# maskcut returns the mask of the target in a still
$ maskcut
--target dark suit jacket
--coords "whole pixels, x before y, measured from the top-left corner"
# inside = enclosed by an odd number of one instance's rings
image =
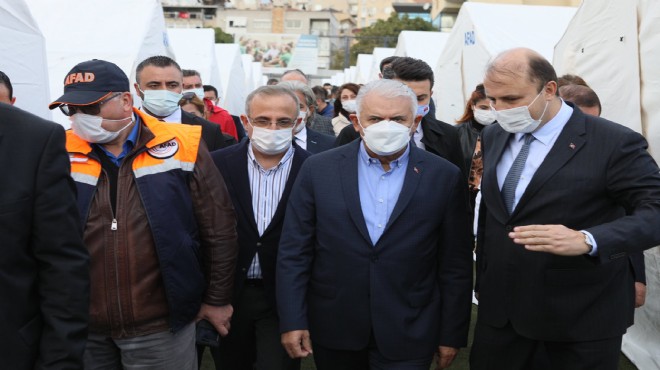
[[[312,129],[320,133],[333,136],[335,135],[332,124],[332,119],[315,113],[312,118],[312,119],[307,122],[307,127]]]
[[[240,297],[249,268],[254,257],[257,252],[261,268],[265,291],[274,308],[275,306],[275,270],[276,260],[286,205],[295,179],[303,162],[311,155],[296,144],[291,169],[282,196],[272,220],[262,236],[259,236],[252,205],[252,195],[250,191],[247,162],[247,149],[250,144],[249,140],[243,140],[240,144],[211,153],[213,159],[224,179],[233,203],[237,218],[237,229],[239,248],[234,286],[234,305]]]
[[[236,140],[230,135],[223,133],[219,125],[192,114],[185,111],[181,110],[181,124],[197,125],[202,127],[202,138],[206,144],[210,152],[216,150],[227,147],[236,143]]]
[[[465,168],[465,164],[460,144],[458,133],[455,127],[447,123],[434,119],[430,113],[425,116],[421,122],[423,135],[422,142],[425,145],[426,151],[430,152],[448,160],[459,168],[466,178],[468,169]]]
[[[307,128],[307,147],[306,149],[309,153],[314,154],[322,152],[333,148],[335,137],[329,135],[320,133],[312,129]]]
[[[87,337],[89,301],[89,255],[83,244],[75,195],[75,187],[70,175],[70,163],[65,148],[65,136],[62,127],[16,108],[0,103],[0,163],[4,176],[0,183],[0,314],[0,367],[8,369],[82,369],[82,357]]]
[[[497,182],[496,166],[511,136],[496,124],[482,130],[484,170],[478,241],[478,263],[479,321],[499,328],[510,321],[517,333],[532,339],[554,341],[585,341],[616,337],[623,334],[633,321],[634,294],[632,274],[628,257],[630,253],[660,244],[660,177],[657,166],[646,150],[647,144],[642,136],[622,126],[600,118],[586,115],[576,108],[553,147],[535,174],[513,213],[509,216],[505,208]],[[598,257],[584,255],[569,257],[530,251],[513,243],[507,235],[515,226],[530,224],[561,224],[576,230],[587,230],[593,235],[598,247]]]
[[[443,159],[412,147],[402,190],[382,236],[374,247],[369,236],[360,203],[358,185],[358,151],[361,141],[356,142],[312,156],[303,165],[290,198],[280,244],[277,271],[277,298],[282,332],[309,328],[313,341],[331,349],[356,350],[366,348],[373,331],[379,350],[393,360],[421,358],[432,355],[439,345],[459,347],[466,345],[471,302],[472,263],[471,258],[472,239],[468,218],[465,181],[457,168]]]
[[[240,142],[245,136],[246,138],[246,132],[241,121],[239,116],[233,115],[231,115],[235,125],[238,139],[237,141]]]

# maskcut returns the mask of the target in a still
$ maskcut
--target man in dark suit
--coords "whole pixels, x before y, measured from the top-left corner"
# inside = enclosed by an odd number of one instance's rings
[[[311,117],[319,116],[316,112],[316,95],[310,87],[298,81],[285,81],[278,84],[292,90],[298,97],[301,122],[294,128],[294,139],[296,144],[310,153],[315,154],[333,148],[334,144],[334,136],[321,133],[311,128],[307,127],[307,122]]]
[[[65,137],[63,127],[6,104],[0,103],[0,162],[4,176],[0,183],[0,272],[0,360],[2,368],[22,370],[35,369],[82,369],[82,357],[87,337],[89,294],[89,256],[83,242],[75,196],[75,187],[69,173],[70,164],[65,148]]]
[[[142,109],[152,116],[166,122],[202,126],[202,138],[205,142],[210,152],[237,143],[231,135],[223,134],[219,125],[179,109],[179,102],[182,98],[183,84],[183,74],[179,65],[172,59],[166,56],[153,56],[142,61],[136,68],[136,78],[135,89],[142,100]]]
[[[417,146],[427,151],[440,156],[455,164],[467,176],[459,140],[458,133],[452,125],[436,120],[434,114],[430,114],[430,104],[432,100],[432,90],[434,82],[434,75],[430,66],[424,61],[408,57],[396,57],[388,67],[383,69],[383,78],[401,81],[413,90],[417,97],[418,107],[417,113],[424,117],[413,135],[413,140]]]
[[[634,280],[628,257],[630,253],[647,249],[660,243],[660,177],[657,166],[646,150],[648,145],[641,135],[623,126],[584,113],[562,101],[557,94],[557,77],[551,64],[533,50],[514,49],[502,53],[487,68],[484,86],[499,125],[488,126],[483,132],[484,174],[482,180],[482,198],[478,233],[477,290],[479,297],[479,312],[470,362],[472,369],[536,369],[532,360],[537,348],[545,348],[550,367],[554,369],[617,369],[622,334],[633,323]]]
[[[239,246],[238,263],[235,276],[234,313],[230,333],[221,343],[220,350],[214,353],[217,368],[238,370],[267,369],[299,369],[300,361],[289,358],[280,343],[279,324],[275,301],[275,269],[278,248],[286,206],[292,186],[302,164],[310,154],[292,142],[293,127],[299,123],[297,101],[293,92],[283,86],[265,86],[254,91],[247,98],[248,111],[242,118],[250,140],[244,140],[238,145],[214,152],[212,156],[219,170],[227,181],[227,187],[236,211]],[[286,133],[282,140],[270,140],[281,133]]]
[[[464,180],[458,168],[447,161],[410,145],[410,138],[420,120],[415,95],[404,83],[388,80],[377,80],[362,87],[357,98],[357,112],[350,117],[365,139],[311,157],[304,163],[292,192],[284,224],[277,265],[277,300],[281,323],[282,342],[291,357],[304,357],[313,351],[317,369],[428,369],[435,352],[439,352],[440,369],[449,366],[460,347],[466,345],[470,311],[472,271],[471,250],[472,246]]]

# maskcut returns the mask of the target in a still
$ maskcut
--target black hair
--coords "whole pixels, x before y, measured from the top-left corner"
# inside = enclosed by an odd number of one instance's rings
[[[201,78],[201,76],[199,72],[195,70],[189,69],[182,69],[183,77],[188,77],[197,76]]]
[[[203,85],[203,90],[204,92],[213,91],[216,97],[219,97],[217,89],[214,86],[210,85]]]
[[[393,61],[399,58],[398,56],[391,56],[383,59],[381,61],[379,65],[379,69],[382,74],[384,67],[385,66],[391,64]]]
[[[8,90],[9,94],[9,99],[13,99],[13,88],[10,79],[4,72],[0,71],[0,85],[5,85]]]
[[[314,86],[312,89],[317,99],[325,101],[328,97],[328,94],[326,89],[320,86]]]
[[[529,69],[527,74],[530,81],[537,84],[539,93],[544,87],[548,82],[553,81],[557,84],[557,76],[555,71],[552,65],[544,58],[540,56],[536,55],[529,55],[528,66]],[[557,87],[556,92],[556,96],[559,96],[559,90]]]
[[[169,57],[165,56],[153,56],[146,59],[139,63],[136,69],[136,79],[139,84],[139,77],[143,69],[148,66],[153,66],[157,67],[162,68],[173,66],[180,71],[182,70],[176,61]]]
[[[409,57],[397,57],[383,72],[383,78],[388,79],[398,79],[404,81],[422,81],[429,80],[432,88],[434,83],[434,76],[433,71],[429,65],[422,60]]]

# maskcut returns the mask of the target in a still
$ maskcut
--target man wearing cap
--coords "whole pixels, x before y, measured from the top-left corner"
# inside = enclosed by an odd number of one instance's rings
[[[86,369],[109,368],[136,369],[147,365],[160,369],[197,369],[194,320],[207,319],[223,336],[228,333],[232,308],[230,304],[236,251],[235,215],[223,179],[215,167],[201,136],[201,127],[164,123],[133,107],[128,78],[115,64],[101,60],[93,60],[77,64],[64,79],[64,95],[49,105],[51,109],[59,107],[72,121],[66,144],[71,163],[71,174],[76,184],[83,236],[91,258],[90,275],[91,279],[90,332],[84,358]]]
[[[136,78],[135,89],[142,101],[142,110],[161,121],[173,123],[201,126],[202,130],[202,137],[209,151],[213,151],[236,143],[235,139],[229,134],[223,133],[219,125],[202,118],[181,110],[179,103],[183,97],[183,73],[179,65],[172,59],[166,56],[154,56],[146,59],[139,64],[136,69]],[[199,99],[204,99],[202,93]]]

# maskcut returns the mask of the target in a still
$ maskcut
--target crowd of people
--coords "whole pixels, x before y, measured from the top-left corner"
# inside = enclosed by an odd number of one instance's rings
[[[579,76],[557,76],[551,64],[531,49],[507,50],[494,58],[467,101],[463,115],[451,124],[437,120],[431,94],[436,83],[432,69],[423,60],[392,56],[380,62],[380,79],[364,84],[310,86],[309,78],[301,70],[290,70],[247,95],[244,114],[236,117],[221,107],[217,88],[203,84],[200,74],[165,56],[152,56],[138,63],[133,81],[113,62],[96,59],[79,63],[64,77],[63,94],[49,105],[71,118],[70,130],[12,106],[16,100],[10,78],[0,71],[0,160],[7,174],[0,184],[0,236],[5,254],[1,261],[0,359],[10,369],[197,369],[207,347],[217,369],[300,370],[302,359],[312,354],[317,370],[428,369],[436,358],[438,369],[450,367],[460,349],[467,346],[473,295],[478,301],[478,314],[470,356],[471,369],[617,369],[622,336],[633,321],[634,308],[645,304],[644,250],[660,244],[660,173],[641,134],[599,117],[602,105],[594,91]]]

